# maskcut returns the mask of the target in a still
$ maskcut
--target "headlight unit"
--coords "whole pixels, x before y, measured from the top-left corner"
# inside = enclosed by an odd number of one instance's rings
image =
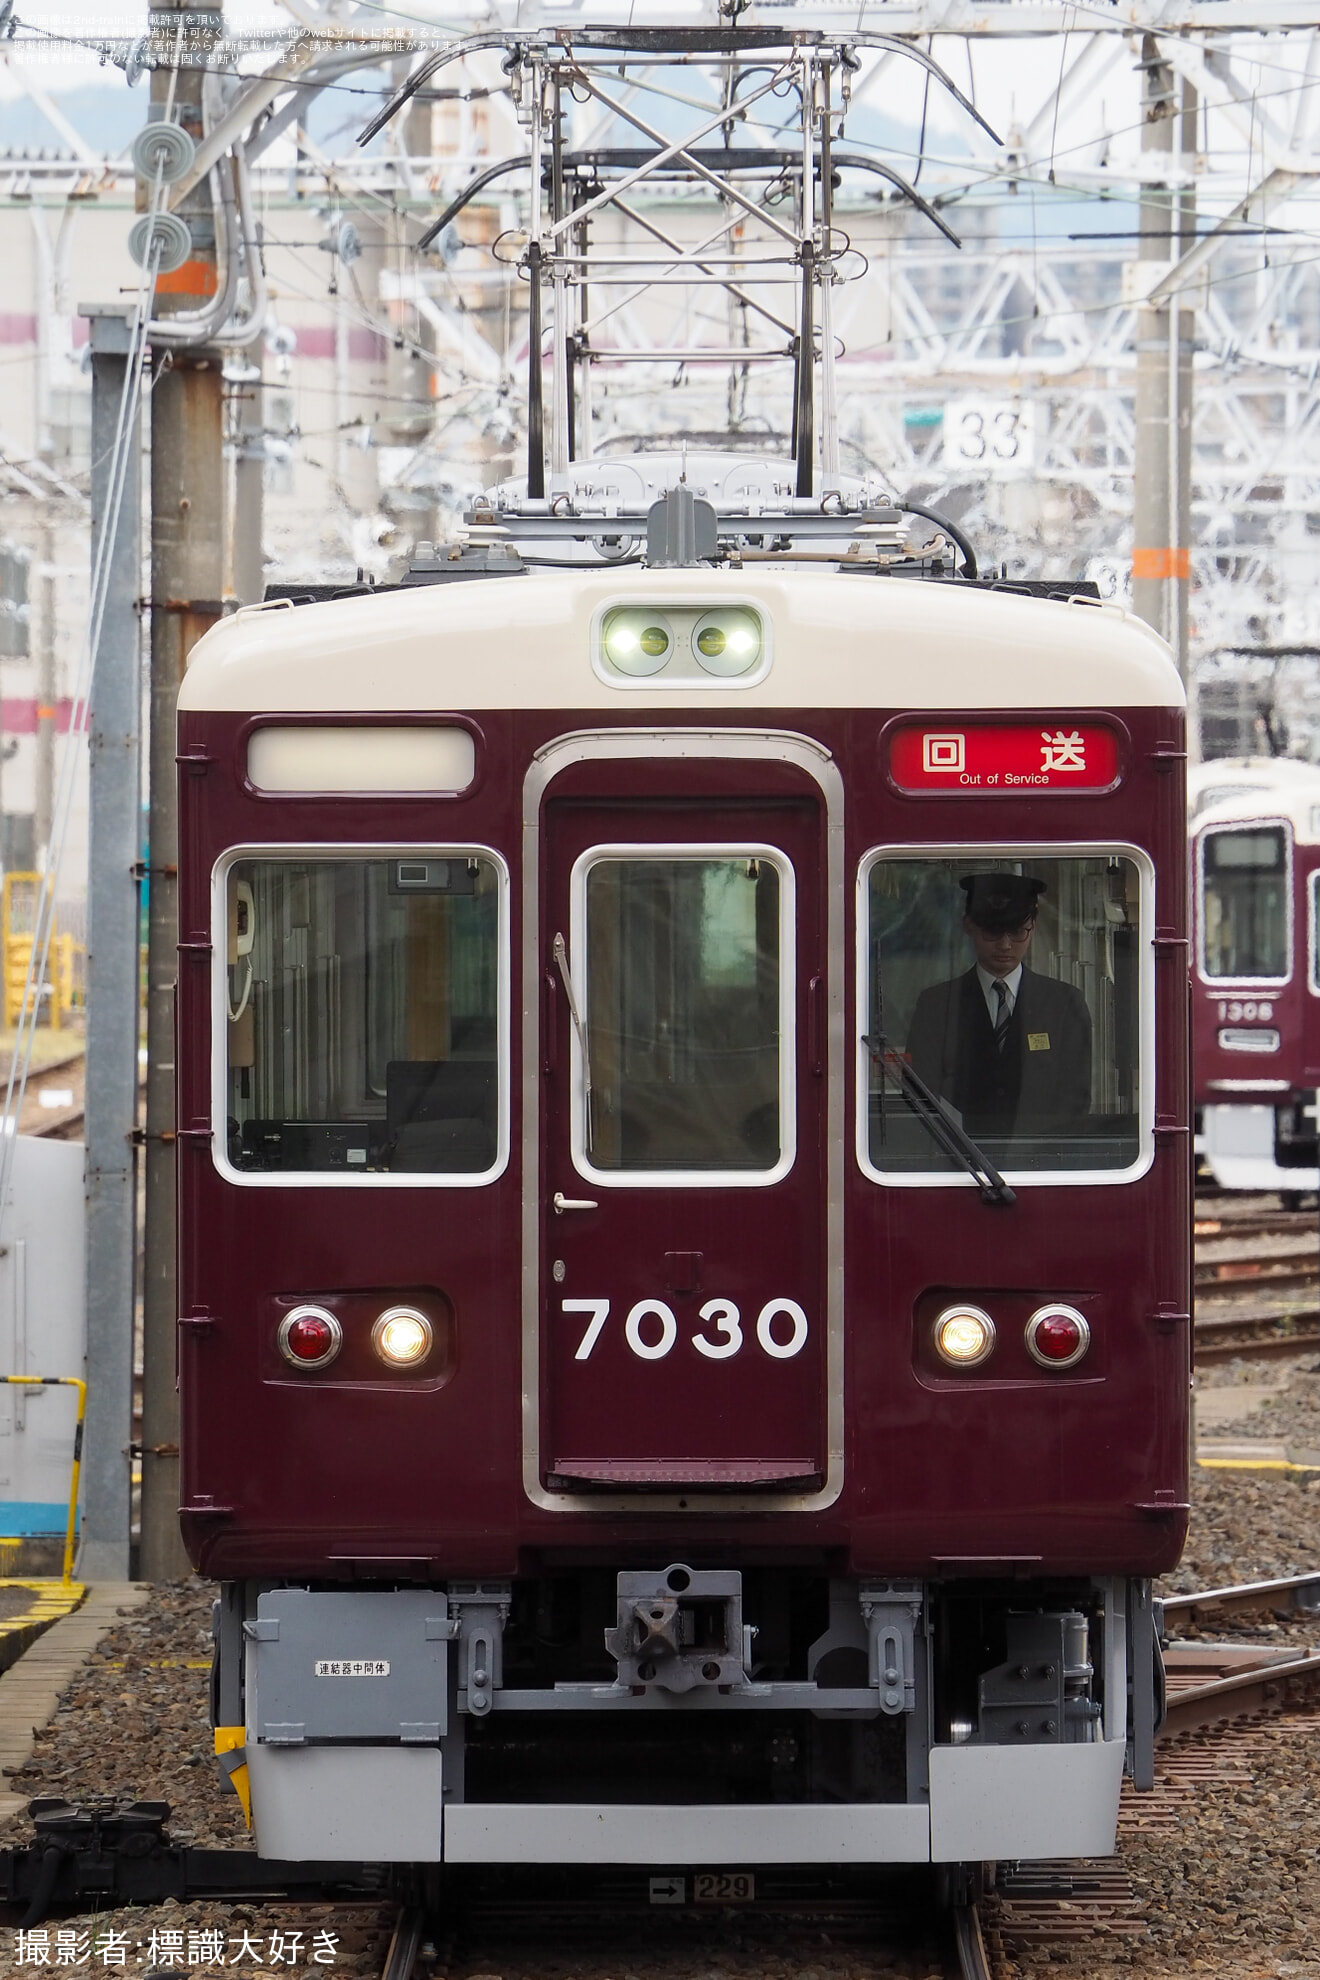
[[[749,672],[761,657],[763,642],[761,626],[755,614],[743,608],[726,608],[705,614],[692,629],[692,649],[699,665],[706,673],[717,676],[734,677]]]
[[[674,650],[673,633],[665,616],[655,610],[624,608],[608,612],[603,624],[601,635],[604,654],[611,667],[623,674],[639,678],[654,675],[665,667]]]
[[[371,1337],[373,1348],[381,1360],[391,1367],[414,1367],[424,1361],[430,1352],[433,1341],[433,1331],[430,1321],[413,1306],[397,1305],[389,1308],[378,1317],[373,1326]]]
[[[933,1342],[936,1352],[947,1365],[960,1368],[974,1367],[985,1361],[994,1349],[996,1332],[993,1320],[983,1309],[970,1303],[960,1303],[943,1310],[935,1320],[932,1332]]]

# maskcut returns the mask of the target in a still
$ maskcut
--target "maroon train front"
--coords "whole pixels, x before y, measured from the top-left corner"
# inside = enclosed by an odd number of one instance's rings
[[[1293,759],[1241,759],[1199,766],[1191,780],[1197,800],[1192,820],[1194,1096],[1200,1151],[1216,1182],[1223,1188],[1281,1192],[1287,1202],[1318,1187],[1316,1092],[1320,1082],[1320,769]]]
[[[652,545],[706,541],[702,562],[655,555],[626,567],[528,569],[518,552],[547,505],[510,503],[500,517],[512,547],[472,550],[381,596],[240,611],[195,648],[180,702],[181,948],[178,981],[183,1525],[197,1567],[225,1584],[217,1612],[216,1739],[267,1856],[390,1862],[756,1866],[1094,1856],[1112,1849],[1125,1758],[1141,1783],[1149,1768],[1160,1681],[1149,1581],[1178,1561],[1187,1516],[1190,1190],[1183,696],[1166,648],[1122,610],[949,579],[932,559],[844,567],[794,560],[798,528],[822,532],[819,505],[786,496],[775,516],[712,505],[715,549],[675,513],[692,505],[683,462],[650,458]],[[839,558],[877,517],[846,492],[832,526]],[[778,559],[743,562],[739,546],[774,543]]]

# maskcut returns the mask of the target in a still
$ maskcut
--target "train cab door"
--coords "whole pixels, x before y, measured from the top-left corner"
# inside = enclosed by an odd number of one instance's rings
[[[547,1495],[660,1494],[683,1506],[691,1493],[799,1499],[819,1493],[828,1471],[825,807],[820,787],[784,763],[680,760],[582,763],[552,786],[542,811],[540,928],[539,1371],[534,1490]]]

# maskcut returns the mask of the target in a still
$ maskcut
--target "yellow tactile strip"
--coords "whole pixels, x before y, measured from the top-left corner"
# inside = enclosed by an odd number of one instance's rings
[[[119,1610],[141,1606],[151,1597],[150,1586],[130,1583],[101,1583],[86,1589],[80,1606],[46,1627],[16,1663],[0,1677],[0,1768],[10,1772],[26,1763],[34,1749],[34,1733],[53,1716],[60,1697],[99,1640],[112,1628]],[[0,1791],[0,1823],[26,1808],[28,1797]]]
[[[0,1591],[20,1591],[29,1597],[23,1608],[0,1618],[0,1673],[7,1671],[25,1654],[37,1637],[61,1618],[72,1613],[82,1605],[86,1592],[83,1584],[44,1579],[23,1580],[0,1577]]]

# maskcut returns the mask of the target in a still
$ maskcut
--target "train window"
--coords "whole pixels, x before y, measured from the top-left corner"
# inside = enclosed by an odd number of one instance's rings
[[[458,1183],[488,1179],[502,1166],[507,1138],[506,949],[503,866],[487,853],[463,849],[359,856],[239,857],[224,875],[227,938],[218,1028],[226,1037],[223,1108],[229,1166],[243,1174],[341,1176],[344,1180],[425,1174]]]
[[[1148,941],[1141,943],[1150,873],[1143,857],[1119,851],[987,853],[877,854],[862,869],[866,912],[864,1090],[860,1151],[864,1168],[887,1179],[963,1173],[970,1143],[1005,1174],[1013,1178],[1129,1172],[1149,1148],[1151,991]],[[945,1119],[963,1134],[940,1133]]]
[[[1285,827],[1253,825],[1249,828],[1208,831],[1203,835],[1201,865],[1201,969],[1206,978],[1285,981],[1290,973],[1290,936],[1288,850]]]
[[[579,955],[585,933],[584,1026],[590,1058],[590,1092],[582,1080],[574,1152],[583,1171],[602,1175],[681,1174],[692,1183],[713,1172],[767,1181],[791,1163],[791,957],[792,871],[785,859],[766,848],[595,849],[578,863],[574,919]]]

